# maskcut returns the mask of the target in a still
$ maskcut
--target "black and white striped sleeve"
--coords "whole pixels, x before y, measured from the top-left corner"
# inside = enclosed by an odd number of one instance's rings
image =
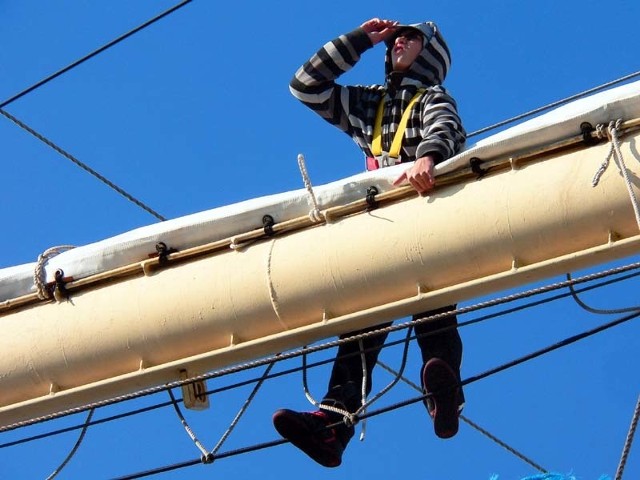
[[[335,82],[337,78],[352,68],[358,61],[363,53],[373,46],[368,36],[361,27],[327,43],[305,63],[298,69],[290,83],[290,92],[305,105],[317,113],[323,118],[347,133],[351,135],[351,126],[349,120],[350,106],[358,104],[359,98],[352,98],[358,95],[360,90],[341,86]]]
[[[422,98],[422,124],[423,128],[422,137],[416,152],[416,158],[435,153],[439,154],[442,160],[446,160],[459,152],[462,148],[466,139],[466,134],[459,116],[455,100],[440,86],[435,86]]]

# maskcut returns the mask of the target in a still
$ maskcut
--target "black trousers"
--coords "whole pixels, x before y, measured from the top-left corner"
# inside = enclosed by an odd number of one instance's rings
[[[334,362],[327,393],[322,402],[331,405],[338,403],[350,412],[354,412],[361,406],[363,371],[359,341],[344,343],[340,345]],[[457,326],[457,318],[454,314],[437,320],[425,322],[415,326],[415,331],[422,356],[423,364],[432,358],[439,358],[446,361],[460,379],[460,368],[462,357],[462,342],[456,327],[439,332],[435,331],[449,327]],[[384,333],[368,337],[362,340],[367,374],[366,392],[370,393],[372,386],[372,371],[388,334]],[[454,310],[457,305],[453,305],[415,315],[414,319],[425,317]],[[343,335],[341,339],[392,325],[388,323]]]

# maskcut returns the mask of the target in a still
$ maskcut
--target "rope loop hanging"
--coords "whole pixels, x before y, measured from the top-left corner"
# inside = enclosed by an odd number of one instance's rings
[[[319,223],[325,220],[325,216],[320,210],[306,167],[305,162],[304,156],[302,154],[298,154],[297,161],[298,159],[298,165],[310,200],[313,207],[309,214],[309,218],[314,222]]]

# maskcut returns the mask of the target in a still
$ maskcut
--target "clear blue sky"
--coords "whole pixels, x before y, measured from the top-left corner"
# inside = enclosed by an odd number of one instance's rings
[[[196,0],[178,12],[6,107],[10,112],[167,217],[172,218],[258,196],[302,187],[295,156],[304,152],[312,181],[319,185],[363,170],[363,159],[352,141],[298,104],[288,93],[288,82],[296,68],[323,43],[376,15],[409,23],[432,19],[440,26],[453,52],[453,67],[445,84],[456,98],[468,132],[637,71],[637,27],[640,5],[637,1],[545,0],[534,2],[483,1],[418,2],[384,1],[252,1],[224,2]],[[465,415],[548,469],[590,480],[614,474],[639,390],[637,353],[639,320],[468,386]],[[339,470],[325,470],[288,445],[160,475],[167,479],[229,478],[248,479],[488,479],[493,473],[505,480],[519,479],[537,472],[463,423],[459,435],[450,441],[436,440],[423,406],[416,404],[370,420],[365,442],[353,440]],[[3,160],[0,200],[0,268],[33,261],[47,247],[63,244],[83,245],[156,220],[0,116],[0,150]],[[172,1],[136,2],[120,0],[101,2],[23,0],[0,3],[0,102],[173,5]],[[110,478],[195,458],[199,455],[170,408],[91,428],[78,452],[59,478]],[[465,346],[463,377],[468,377],[609,320],[586,313],[569,300],[462,329]],[[308,409],[299,374],[268,383],[222,451],[276,439],[269,417],[279,407]],[[63,460],[78,436],[74,432],[20,446],[0,449],[0,478],[44,478]],[[250,390],[246,388],[212,397],[208,413],[187,413],[193,428],[205,446],[212,448]],[[585,296],[591,303],[606,308],[638,304],[636,280]],[[383,81],[382,46],[370,51],[344,81],[350,83],[374,83]],[[0,435],[0,443],[84,421],[84,414],[36,427]],[[166,394],[96,412],[96,418],[167,400]],[[640,478],[640,446],[634,445],[624,478]],[[416,395],[411,388],[400,384],[380,405],[387,405]],[[326,367],[309,375],[313,392],[320,398],[328,371]],[[419,353],[413,345],[407,375],[418,381]],[[383,361],[398,366],[401,350],[397,347],[384,352]],[[380,388],[391,378],[379,369],[373,391]],[[209,383],[211,388],[226,384],[225,379]],[[298,361],[277,368],[298,366]]]

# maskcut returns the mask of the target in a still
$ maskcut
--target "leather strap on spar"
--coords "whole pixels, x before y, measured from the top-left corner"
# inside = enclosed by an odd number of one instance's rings
[[[372,151],[373,157],[367,157],[366,162],[366,168],[370,171],[400,163],[400,151],[405,130],[414,105],[425,91],[425,89],[419,89],[409,102],[402,116],[396,132],[393,139],[391,147],[388,152],[382,152],[382,123],[384,108],[384,94],[378,106],[374,127],[372,145]]]

